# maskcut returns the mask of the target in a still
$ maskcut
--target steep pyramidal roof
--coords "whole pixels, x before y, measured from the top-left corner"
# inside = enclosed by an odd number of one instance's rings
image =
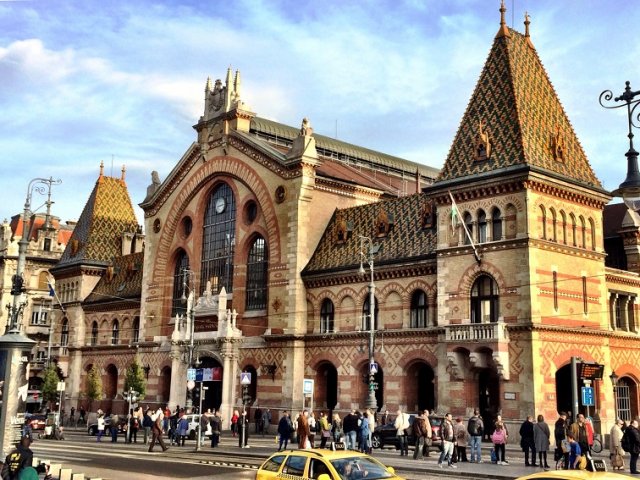
[[[71,239],[64,252],[60,261],[55,268],[59,268],[74,264],[87,263],[109,264],[113,258],[121,255],[121,241],[123,232],[134,232],[139,228],[124,179],[124,170],[122,178],[104,177],[101,164],[100,175],[78,221]]]
[[[445,181],[511,167],[524,166],[537,167],[574,181],[602,189],[601,185],[593,171],[530,39],[528,31],[528,16],[525,21],[526,33],[522,35],[504,24],[504,7],[502,8],[503,20],[480,77],[458,130],[443,168],[436,182]]]

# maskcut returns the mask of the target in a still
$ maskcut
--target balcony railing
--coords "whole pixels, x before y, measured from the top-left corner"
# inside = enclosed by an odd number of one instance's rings
[[[505,324],[501,322],[489,323],[449,325],[445,327],[445,341],[450,342],[490,342],[508,340],[508,332]]]

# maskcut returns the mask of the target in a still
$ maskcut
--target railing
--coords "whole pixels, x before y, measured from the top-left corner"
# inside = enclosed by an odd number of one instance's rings
[[[496,323],[462,324],[458,325],[449,325],[445,327],[445,341],[450,342],[481,341],[497,341],[508,340],[508,332],[504,323],[500,322]]]

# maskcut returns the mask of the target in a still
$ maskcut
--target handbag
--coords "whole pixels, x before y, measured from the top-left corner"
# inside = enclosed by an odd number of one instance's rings
[[[611,466],[615,468],[622,468],[624,465],[624,460],[621,454],[616,453],[611,455]]]
[[[330,430],[322,430],[322,437],[325,438],[330,438],[331,434]]]

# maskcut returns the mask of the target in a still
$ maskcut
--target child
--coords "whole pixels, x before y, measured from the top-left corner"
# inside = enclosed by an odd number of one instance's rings
[[[505,448],[507,435],[502,423],[497,423],[496,428],[492,435],[491,434],[491,439],[494,444],[497,464],[500,465],[508,465],[508,463],[505,459]]]
[[[575,441],[573,434],[569,433],[567,436],[570,445],[569,466],[570,469],[579,469],[578,464],[580,463],[582,452],[579,443]]]

